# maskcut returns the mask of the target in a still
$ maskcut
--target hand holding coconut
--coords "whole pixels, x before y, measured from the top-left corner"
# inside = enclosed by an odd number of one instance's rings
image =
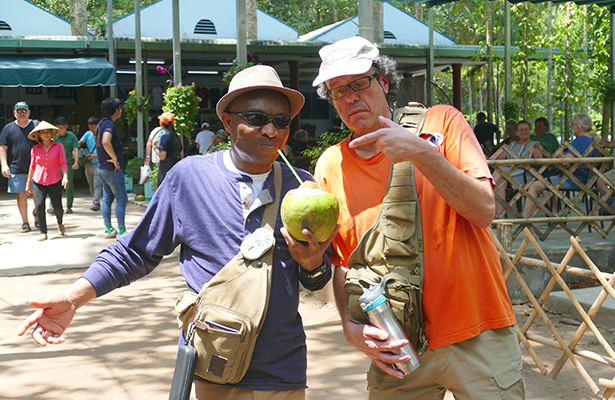
[[[314,182],[303,182],[299,188],[291,190],[287,193],[281,203],[280,212],[284,227],[280,230],[285,238],[292,256],[305,270],[311,271],[322,265],[322,255],[336,236],[340,226],[337,222],[339,211],[338,201],[334,196],[324,191]]]

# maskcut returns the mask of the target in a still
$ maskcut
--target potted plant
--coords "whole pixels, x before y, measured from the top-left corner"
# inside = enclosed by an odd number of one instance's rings
[[[158,167],[159,166],[155,165],[151,168],[150,179],[143,185],[144,189],[144,193],[145,199],[147,201],[151,200],[156,188],[157,176],[158,171]]]
[[[148,112],[151,106],[152,95],[145,96],[137,94],[135,89],[129,92],[129,98],[124,102],[125,108],[125,113],[128,124],[132,124],[136,117],[138,111],[142,111],[144,120],[148,119],[147,118]]]
[[[124,170],[125,177],[126,181],[127,191],[133,191],[136,195],[143,194],[143,185],[139,184],[140,176],[140,167],[144,165],[145,161],[145,157],[136,157],[127,161]],[[130,190],[128,190],[129,184],[130,180]]]

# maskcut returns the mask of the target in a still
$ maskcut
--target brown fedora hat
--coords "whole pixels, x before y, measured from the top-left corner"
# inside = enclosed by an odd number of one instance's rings
[[[48,129],[52,130],[52,132],[51,139],[52,139],[59,135],[59,129],[55,126],[45,121],[41,121],[28,135],[28,139],[38,141],[39,139],[39,131]]]
[[[290,105],[290,115],[293,119],[297,115],[303,106],[305,100],[303,95],[296,90],[284,87],[278,74],[272,67],[264,65],[255,65],[241,71],[234,76],[230,83],[228,93],[219,100],[216,107],[216,111],[219,118],[222,119],[222,114],[226,111],[233,100],[245,93],[250,91],[262,89],[274,90],[283,94],[288,98]]]

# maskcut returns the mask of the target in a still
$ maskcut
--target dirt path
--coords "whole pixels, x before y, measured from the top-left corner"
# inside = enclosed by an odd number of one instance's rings
[[[118,290],[92,302],[80,310],[66,335],[67,342],[59,346],[37,347],[29,337],[19,338],[14,332],[30,311],[28,299],[62,291],[80,275],[81,271],[65,271],[48,274],[0,278],[0,399],[46,400],[69,399],[115,399],[120,400],[167,399],[174,363],[177,339],[177,326],[174,321],[172,308],[177,295],[185,288],[177,267],[177,259],[166,260],[154,273],[129,287]],[[335,308],[310,296],[302,296],[300,308],[307,331],[309,360],[308,373],[308,399],[367,399],[365,375],[369,360],[345,341]],[[569,361],[556,380],[541,375],[531,359],[524,350],[528,400],[557,399],[597,399]],[[612,379],[615,373],[612,369],[601,364],[581,361],[596,382],[599,377]],[[536,349],[549,370],[562,352],[536,344]],[[552,322],[564,329],[567,341],[578,327],[558,323],[562,316],[550,315]],[[580,344],[586,349],[599,352],[600,346],[587,334]],[[552,337],[540,320],[531,331],[546,337]],[[516,310],[521,321],[530,310],[519,305]],[[614,340],[612,330],[603,330],[608,341]]]

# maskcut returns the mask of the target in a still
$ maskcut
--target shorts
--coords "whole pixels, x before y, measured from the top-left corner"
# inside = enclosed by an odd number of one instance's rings
[[[514,326],[497,329],[484,331],[476,337],[454,344],[426,351],[421,357],[421,366],[403,379],[389,376],[372,362],[368,375],[369,400],[407,400],[411,399],[424,400],[442,400],[447,389],[460,399],[485,400],[499,399],[504,400],[520,400],[525,398],[525,386],[521,353]]]
[[[23,193],[27,191],[25,190],[28,174],[12,174],[11,172],[8,182],[8,186],[7,193]]]
[[[230,387],[227,385],[219,385],[196,379],[194,380],[195,392],[195,396],[197,400],[213,399],[220,400],[305,400],[306,390],[302,389],[286,391],[271,391],[253,390]]]

